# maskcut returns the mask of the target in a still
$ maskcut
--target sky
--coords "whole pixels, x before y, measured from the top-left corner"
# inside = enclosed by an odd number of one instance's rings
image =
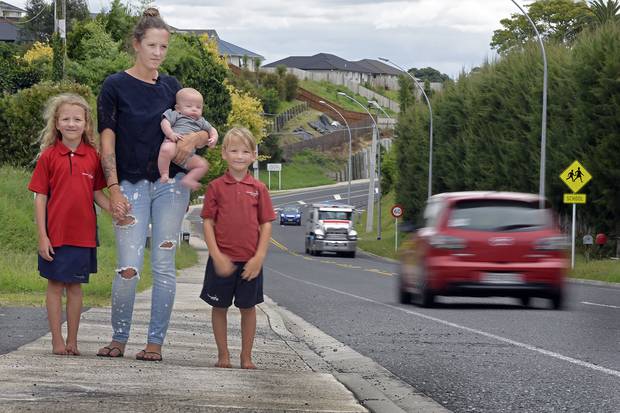
[[[163,18],[172,26],[185,29],[215,29],[222,39],[264,56],[266,64],[290,56],[309,56],[319,53],[331,53],[348,60],[385,57],[405,68],[430,66],[454,78],[463,70],[467,71],[496,56],[489,46],[494,30],[501,28],[500,20],[520,11],[511,0],[411,0],[407,1],[377,0],[156,0],[152,4],[159,9]],[[89,0],[91,11],[96,12],[109,6],[110,2],[105,0]],[[4,0],[19,7],[24,7],[26,0]],[[521,6],[532,1],[518,0]]]

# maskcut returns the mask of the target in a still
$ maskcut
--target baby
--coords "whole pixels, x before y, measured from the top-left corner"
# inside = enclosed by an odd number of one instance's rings
[[[217,131],[202,117],[203,97],[198,91],[192,88],[183,88],[177,92],[175,110],[168,109],[162,116],[161,127],[166,136],[160,148],[158,160],[158,167],[161,177],[161,182],[167,182],[169,178],[169,169],[170,163],[175,157],[177,153],[176,141],[183,140],[184,135],[203,130],[209,133],[208,145],[212,146],[217,142],[218,136]],[[201,186],[199,181],[208,171],[208,163],[204,158],[193,153],[183,165],[178,165],[188,170],[187,175],[180,180],[183,185],[193,190],[198,190]]]

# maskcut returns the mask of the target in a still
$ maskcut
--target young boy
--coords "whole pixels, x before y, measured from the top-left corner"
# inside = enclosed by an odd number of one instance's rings
[[[268,191],[263,183],[255,179],[248,172],[248,168],[256,158],[256,143],[251,133],[246,128],[233,128],[224,137],[222,147],[222,158],[227,162],[228,168],[224,175],[210,182],[207,189],[201,216],[204,220],[204,233],[209,252],[209,258],[205,272],[205,279],[200,297],[212,306],[212,326],[218,350],[218,360],[215,367],[231,368],[231,364],[227,343],[227,311],[234,299],[234,305],[240,309],[242,342],[240,364],[242,369],[256,369],[251,356],[256,327],[256,312],[255,305],[263,302],[263,284],[262,265],[266,255],[272,230],[271,222],[276,218]]]
[[[183,135],[204,130],[209,133],[208,147],[214,146],[218,138],[217,131],[202,117],[203,103],[203,97],[197,90],[190,88],[184,88],[177,91],[175,110],[169,109],[162,114],[161,128],[166,136],[160,148],[158,160],[158,167],[161,177],[161,182],[167,182],[169,178],[169,169],[170,163],[175,157],[177,153],[176,141],[183,140]],[[208,172],[208,163],[204,158],[194,153],[188,159],[182,167],[188,170],[187,175],[181,180],[182,184],[193,190],[200,189],[199,180]]]

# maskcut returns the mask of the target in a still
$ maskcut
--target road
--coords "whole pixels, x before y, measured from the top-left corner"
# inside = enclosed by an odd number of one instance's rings
[[[304,227],[275,225],[273,234],[274,242],[266,262],[265,293],[278,303],[360,353],[371,358],[405,381],[455,412],[620,412],[620,287],[569,283],[566,311],[552,311],[545,300],[532,300],[533,308],[524,308],[511,298],[440,298],[438,308],[427,309],[396,303],[396,283],[397,263],[361,253],[354,259],[327,255],[312,257],[304,253]],[[273,195],[274,207],[301,202],[308,203],[331,199],[335,193],[346,199],[346,186]],[[355,184],[352,193],[352,203],[364,207],[368,184]]]

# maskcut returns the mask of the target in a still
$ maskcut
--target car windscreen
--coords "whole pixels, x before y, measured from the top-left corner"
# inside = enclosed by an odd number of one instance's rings
[[[294,208],[285,208],[283,211],[284,214],[295,215],[300,213],[298,209]]]
[[[339,211],[319,211],[319,219],[322,220],[350,220],[351,214],[351,212]]]
[[[510,200],[468,200],[455,203],[448,219],[448,227],[468,230],[491,231],[531,231],[551,227],[551,215],[548,209],[539,209],[536,203],[523,202]]]

